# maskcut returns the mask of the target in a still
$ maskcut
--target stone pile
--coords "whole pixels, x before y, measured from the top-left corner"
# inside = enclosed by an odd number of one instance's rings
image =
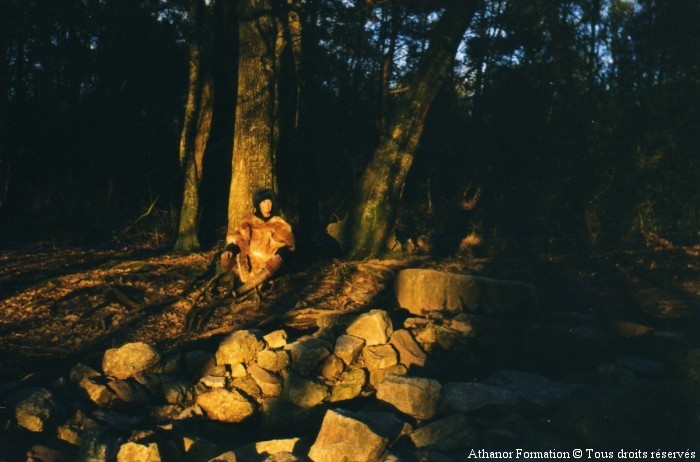
[[[239,330],[224,338],[215,351],[197,350],[164,356],[147,344],[131,343],[105,352],[100,370],[77,363],[66,380],[59,379],[49,388],[28,389],[14,396],[15,425],[31,433],[55,435],[60,444],[34,446],[28,460],[51,462],[60,460],[137,462],[142,461],[303,461],[458,460],[478,441],[487,441],[494,430],[479,420],[484,410],[513,410],[521,406],[549,406],[576,391],[577,386],[551,382],[544,376],[504,370],[482,381],[443,381],[428,374],[432,354],[451,349],[465,351],[476,333],[470,316],[480,312],[496,316],[512,316],[513,300],[523,307],[535,299],[530,285],[469,279],[423,270],[404,270],[398,274],[397,297],[402,310],[392,311],[373,309],[356,316],[336,315],[319,319],[319,327],[311,334],[295,338],[283,329],[271,331]],[[438,277],[450,288],[432,301],[428,292],[436,290]],[[499,283],[508,296],[495,296]],[[517,438],[503,430],[497,438]],[[262,438],[255,435],[280,435],[284,438]]]

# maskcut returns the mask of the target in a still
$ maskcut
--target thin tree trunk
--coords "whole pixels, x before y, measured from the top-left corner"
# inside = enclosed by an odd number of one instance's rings
[[[191,26],[189,53],[189,78],[188,97],[180,143],[179,156],[184,175],[183,196],[178,236],[174,249],[178,251],[191,251],[199,248],[198,227],[200,212],[199,188],[202,177],[202,161],[211,126],[213,88],[211,78],[203,69],[204,25],[205,4],[203,0],[192,0],[190,6],[190,16]]]
[[[392,228],[405,181],[422,133],[424,121],[430,105],[450,70],[459,44],[474,14],[478,2],[474,0],[469,2],[453,1],[434,28],[429,48],[423,58],[409,90],[396,108],[389,124],[387,134],[383,136],[361,179],[356,195],[355,206],[349,218],[346,236],[350,238],[349,259],[359,259],[382,255]]]

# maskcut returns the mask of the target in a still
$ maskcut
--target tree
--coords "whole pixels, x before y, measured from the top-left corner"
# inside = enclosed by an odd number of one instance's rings
[[[283,57],[295,54],[300,42],[298,16],[288,8],[287,3],[276,0],[241,0],[238,5],[239,37],[238,82],[233,153],[233,171],[229,198],[228,229],[231,233],[253,208],[252,195],[256,189],[264,187],[277,189],[278,183],[276,168],[279,151],[280,132],[285,124],[295,124],[296,111],[286,111],[289,102],[280,97],[281,78],[284,73],[283,62],[298,63],[298,57],[286,61]],[[291,114],[292,121],[282,115]]]
[[[198,234],[200,210],[200,197],[199,188],[202,180],[204,155],[211,128],[213,105],[213,81],[206,55],[207,42],[206,20],[207,8],[203,0],[191,0],[189,9],[190,31],[189,56],[189,76],[188,95],[179,149],[180,164],[184,174],[183,197],[178,236],[174,249],[180,251],[191,251],[199,248]]]
[[[408,90],[393,112],[388,127],[362,176],[357,189],[354,207],[347,223],[346,236],[351,240],[349,258],[358,259],[379,255],[383,252],[394,222],[403,187],[423,130],[423,125],[427,112],[441,85],[450,71],[456,51],[475,12],[478,1],[464,2],[450,2],[433,31],[431,41]]]

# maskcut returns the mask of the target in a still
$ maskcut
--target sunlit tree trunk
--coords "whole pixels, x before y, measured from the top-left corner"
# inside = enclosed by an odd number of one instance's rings
[[[451,3],[434,28],[430,45],[423,58],[409,89],[392,114],[386,134],[382,138],[359,183],[354,207],[348,221],[345,236],[350,239],[349,259],[359,259],[381,255],[384,251],[394,222],[403,187],[422,133],[424,121],[429,108],[445,78],[449,74],[457,48],[472,18],[478,1],[456,1]]]
[[[213,95],[213,84],[211,75],[204,63],[205,35],[204,16],[207,10],[203,0],[191,0],[190,7],[189,81],[187,102],[179,150],[180,162],[184,177],[183,196],[178,235],[174,248],[179,251],[189,251],[199,248],[198,234],[200,210],[200,198],[199,187],[201,183],[203,158],[211,127]]]
[[[289,24],[290,16],[283,13],[289,11],[279,0],[241,0],[238,6],[239,33],[238,83],[233,154],[233,170],[228,207],[228,229],[231,233],[244,217],[253,211],[252,196],[255,190],[265,187],[277,189],[276,169],[279,146],[282,102],[280,98],[280,80],[282,73],[282,56],[291,46],[295,49],[300,42],[298,36],[298,23]],[[298,55],[293,61],[298,62]]]

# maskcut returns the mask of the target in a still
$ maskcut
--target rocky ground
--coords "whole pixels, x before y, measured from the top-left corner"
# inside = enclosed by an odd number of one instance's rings
[[[213,251],[187,256],[136,250],[25,250],[0,252],[0,343],[3,353],[0,363],[0,460],[186,460],[343,460],[463,460],[474,450],[507,451],[519,448],[541,452],[572,449],[670,451],[698,450],[700,429],[700,355],[697,310],[700,306],[699,249],[659,243],[651,247],[590,253],[525,250],[486,253],[441,260],[427,258],[359,263],[336,261],[297,265],[260,295],[236,302],[225,296],[226,280],[206,291],[206,280],[193,284],[212,258]],[[195,329],[184,329],[192,310],[202,315]]]

